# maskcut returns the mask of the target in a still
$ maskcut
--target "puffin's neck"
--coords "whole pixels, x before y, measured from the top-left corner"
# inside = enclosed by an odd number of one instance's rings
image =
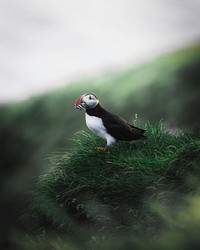
[[[97,116],[103,112],[104,110],[100,104],[98,104],[95,108],[87,109],[86,108],[86,113],[91,116]]]

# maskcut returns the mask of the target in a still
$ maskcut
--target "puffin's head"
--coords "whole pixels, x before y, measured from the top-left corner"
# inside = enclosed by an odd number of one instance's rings
[[[95,95],[91,93],[87,93],[83,95],[78,98],[75,103],[75,108],[81,110],[91,109],[96,107],[98,105],[99,101]]]

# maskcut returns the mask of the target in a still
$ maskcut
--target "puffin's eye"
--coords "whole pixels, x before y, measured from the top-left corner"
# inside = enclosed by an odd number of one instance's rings
[[[89,96],[89,100],[93,99],[91,98],[93,97]]]

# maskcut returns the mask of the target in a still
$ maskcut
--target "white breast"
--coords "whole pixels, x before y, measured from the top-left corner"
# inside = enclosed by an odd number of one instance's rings
[[[109,134],[107,132],[106,128],[104,126],[101,118],[95,116],[91,116],[86,113],[85,114],[86,124],[89,129],[94,133],[100,137],[107,141],[107,146],[109,146],[115,143],[116,141],[116,139]]]

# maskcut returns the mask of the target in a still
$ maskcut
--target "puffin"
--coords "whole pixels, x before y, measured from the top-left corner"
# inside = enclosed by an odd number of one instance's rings
[[[149,138],[144,135],[145,130],[134,126],[130,124],[122,118],[105,110],[100,104],[98,99],[96,95],[91,93],[87,93],[80,96],[75,102],[75,108],[79,110],[85,110],[85,118],[87,127],[95,134],[100,137],[104,139],[107,143],[105,147],[96,147],[99,149],[105,151],[109,149],[112,146],[119,141],[145,140]]]

